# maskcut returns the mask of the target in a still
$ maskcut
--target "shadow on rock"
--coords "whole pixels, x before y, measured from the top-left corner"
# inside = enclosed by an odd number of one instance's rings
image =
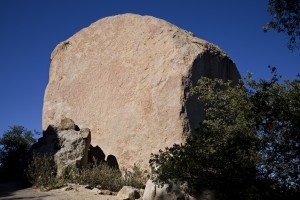
[[[88,163],[91,164],[95,163],[96,161],[96,164],[104,163],[105,161],[105,155],[103,151],[98,145],[94,147],[91,144],[88,151]]]
[[[106,163],[107,161],[108,166],[114,169],[115,169],[119,170],[119,166],[116,158],[114,155],[108,155],[107,159]]]

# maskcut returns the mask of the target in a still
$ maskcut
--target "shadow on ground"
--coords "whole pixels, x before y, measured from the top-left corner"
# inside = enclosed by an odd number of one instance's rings
[[[26,190],[30,190],[30,187],[24,183],[20,181],[16,181],[12,182],[0,183],[0,200],[13,200],[24,199],[24,200],[29,199],[38,200],[49,195],[31,195],[31,192],[26,192]],[[27,195],[21,196],[17,194],[21,192],[19,191],[25,191],[25,194]]]

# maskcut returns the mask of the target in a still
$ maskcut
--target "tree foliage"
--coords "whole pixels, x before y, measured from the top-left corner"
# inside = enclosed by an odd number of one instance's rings
[[[269,31],[267,30],[273,29],[277,31],[277,32],[281,32],[286,33],[289,38],[288,48],[292,50],[296,48],[299,48],[300,28],[300,0],[268,0],[269,4],[268,11],[272,17],[272,20],[264,27],[264,31]]]
[[[187,143],[183,145],[176,144],[172,147],[151,156],[150,163],[154,175],[153,180],[158,183],[169,183],[169,179],[176,182],[186,182],[193,193],[207,189],[213,189],[218,191],[221,199],[226,199],[226,194],[230,193],[238,198],[246,199],[247,193],[253,183],[256,172],[256,162],[258,155],[256,148],[257,140],[257,136],[253,125],[254,123],[253,117],[249,114],[252,106],[248,100],[245,88],[241,82],[233,88],[231,82],[225,82],[218,79],[212,80],[207,78],[203,78],[198,81],[198,85],[193,90],[194,93],[201,93],[199,100],[203,103],[206,113],[206,118],[201,124],[197,135],[192,135],[187,139]]]
[[[217,79],[201,78],[192,90],[195,94],[199,94],[199,100],[204,106],[206,116],[199,129],[198,134],[190,135],[187,139],[186,144],[175,144],[156,154],[151,154],[150,165],[153,170],[152,180],[159,184],[168,183],[172,181],[188,184],[191,192],[200,191],[204,189],[213,189],[218,191],[221,199],[231,198],[236,199],[253,199],[283,198],[287,198],[299,192],[300,184],[299,180],[300,148],[299,114],[300,104],[300,82],[299,77],[292,81],[281,81],[274,68],[272,69],[273,75],[272,79],[255,81],[249,75],[245,84],[241,82],[237,85]]]
[[[274,75],[269,81],[261,80],[257,82],[252,79],[248,79],[248,84],[252,91],[249,91],[251,103],[254,105],[253,110],[256,128],[259,137],[260,143],[259,149],[260,153],[263,157],[262,161],[259,165],[260,169],[260,174],[265,179],[272,181],[272,186],[278,190],[300,190],[300,106],[300,76],[293,80],[292,81],[288,80],[281,81],[281,77],[277,75],[275,68],[272,68]]]
[[[33,133],[22,126],[13,126],[7,131],[5,131],[3,135],[0,139],[0,172],[2,173],[2,177],[6,179],[11,179],[18,178],[22,159],[25,154],[36,140],[34,139],[34,135]]]

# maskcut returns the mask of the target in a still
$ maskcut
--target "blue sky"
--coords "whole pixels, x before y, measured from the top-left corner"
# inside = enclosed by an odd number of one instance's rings
[[[237,66],[242,76],[248,71],[253,72],[255,77],[269,78],[268,65],[276,66],[281,74],[287,79],[293,79],[299,71],[300,51],[291,52],[286,47],[287,39],[285,35],[274,32],[263,33],[262,28],[270,19],[267,11],[267,0],[254,0],[250,1],[232,0],[223,1],[217,0],[111,0],[0,0],[0,82],[0,135],[12,125],[22,125],[31,130],[35,129],[41,132],[43,97],[48,80],[48,74],[51,52],[58,43],[65,40],[83,28],[100,19],[109,16],[126,13],[134,13],[144,15],[149,15],[166,20],[182,28],[192,32],[197,36],[219,46],[228,53]]]

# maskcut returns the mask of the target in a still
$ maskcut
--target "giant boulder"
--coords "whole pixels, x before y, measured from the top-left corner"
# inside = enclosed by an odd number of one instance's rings
[[[43,130],[50,124],[54,124],[66,117],[71,118],[84,127],[90,127],[92,134],[92,144],[101,146],[104,152],[114,155],[118,160],[120,167],[131,167],[135,162],[146,168],[151,153],[175,143],[183,143],[188,132],[193,132],[203,118],[203,110],[195,98],[189,94],[189,87],[194,84],[202,76],[214,78],[230,79],[235,81],[241,77],[235,65],[226,53],[216,46],[204,40],[197,38],[193,34],[163,20],[148,16],[143,16],[132,14],[126,14],[104,18],[83,29],[65,41],[56,46],[51,55],[51,59],[49,81],[45,92],[43,112]]]

